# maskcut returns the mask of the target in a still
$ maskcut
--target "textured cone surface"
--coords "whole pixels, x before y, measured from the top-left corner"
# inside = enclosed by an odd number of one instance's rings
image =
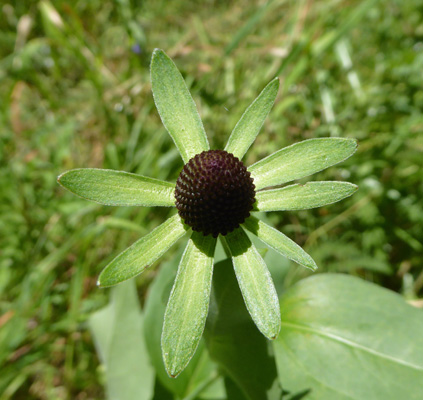
[[[184,166],[177,180],[175,193],[177,209],[183,221],[195,231],[201,232],[205,235],[212,235],[216,237],[220,234],[225,235],[239,226],[249,216],[255,201],[255,187],[249,172],[241,161],[230,153],[222,150],[209,150],[196,155]]]

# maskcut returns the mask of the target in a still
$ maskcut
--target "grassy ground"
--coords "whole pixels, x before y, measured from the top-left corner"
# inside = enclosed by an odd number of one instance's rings
[[[149,61],[154,47],[162,48],[173,58],[184,75],[198,105],[213,149],[222,147],[242,112],[272,77],[280,76],[282,85],[278,100],[252,150],[246,156],[247,165],[283,146],[312,137],[338,136],[359,138],[358,153],[338,167],[316,175],[315,179],[342,179],[358,184],[361,190],[349,200],[314,211],[270,214],[271,221],[311,253],[320,267],[319,272],[336,271],[357,275],[402,293],[409,300],[423,297],[423,205],[422,164],[423,142],[423,92],[421,78],[423,67],[423,0],[360,1],[336,0],[322,1],[162,1],[40,1],[2,2],[0,24],[0,339],[0,399],[102,399],[102,373],[86,323],[88,316],[107,302],[108,291],[95,288],[97,274],[121,250],[162,221],[169,210],[104,207],[78,199],[57,186],[56,177],[65,170],[80,167],[99,167],[130,171],[162,179],[175,180],[182,163],[154,108],[149,77]],[[156,270],[152,269],[136,279],[142,301]],[[286,286],[308,274],[294,264],[284,280]]]

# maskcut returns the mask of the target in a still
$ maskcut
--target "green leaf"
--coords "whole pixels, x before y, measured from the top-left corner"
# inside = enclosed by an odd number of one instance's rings
[[[348,158],[356,151],[357,143],[355,139],[335,138],[319,138],[306,140],[284,148],[259,161],[248,168],[252,175],[257,190],[267,187],[278,185],[308,176],[327,168]]]
[[[115,206],[175,206],[175,199],[174,194],[175,188],[175,184],[150,178],[135,174],[119,171],[100,169],[75,169],[66,172],[58,177],[58,182],[64,187],[73,193],[81,197],[104,205]]]
[[[133,399],[148,400],[152,398],[154,387],[154,371],[150,364],[145,344],[142,336],[143,320],[139,305],[135,284],[132,280],[113,289],[110,304],[92,315],[89,320],[89,326],[94,338],[98,354],[105,367],[106,377],[105,382],[108,399],[133,400]],[[142,384],[139,383],[142,376]]]
[[[309,209],[323,206],[334,203],[352,195],[358,188],[356,185],[347,182],[327,181],[318,181],[316,182],[309,182],[304,185],[300,184],[296,184],[281,188],[269,190],[264,190],[256,193],[256,206],[258,211],[271,211],[298,210]]]
[[[415,400],[421,399],[423,375],[423,312],[406,304],[402,297],[388,290],[351,276],[326,274],[311,277],[301,281],[293,287],[281,298],[282,318],[282,330],[274,345],[279,376],[285,390],[291,393],[308,392],[307,399],[344,400],[396,400],[400,399]]]
[[[178,214],[175,214],[151,232],[139,240],[119,255],[109,264],[105,268],[101,273],[98,280],[98,286],[103,287],[112,286],[134,277],[142,272],[147,267],[160,257],[180,238],[187,232]]]
[[[162,50],[156,49],[153,54],[151,65],[151,77],[154,100],[162,121],[175,143],[185,163],[197,154],[209,150],[209,146],[202,122],[199,115],[195,104],[187,88],[182,76],[173,62]]]
[[[265,243],[284,256],[312,270],[316,270],[317,266],[313,259],[297,244],[282,233],[256,218],[252,216],[245,221],[243,225]]]
[[[279,79],[275,77],[263,90],[260,94],[248,108],[244,113],[232,132],[225,149],[227,152],[231,153],[241,160],[249,148],[254,141],[273,105],[279,88]]]
[[[175,281],[165,313],[162,337],[162,351],[166,369],[170,377],[176,377],[186,366],[194,354],[202,335],[208,311],[213,265],[213,256],[216,243],[216,239],[210,236],[204,236],[198,232],[193,232],[180,263]]]
[[[245,303],[250,314],[257,327],[264,335],[270,339],[276,338],[280,329],[280,315],[278,297],[270,274],[264,261],[242,228],[239,228],[224,237],[232,255],[232,260],[235,272]]]
[[[275,385],[278,386],[276,366],[274,358],[270,351],[267,340],[256,328],[246,308],[233,270],[228,259],[215,265],[214,271],[209,313],[204,334],[209,354],[219,365],[224,372],[233,380],[243,393],[242,399],[259,400],[274,398],[269,393]],[[231,399],[236,396],[228,392],[227,398]]]
[[[202,388],[206,391],[211,387],[206,385],[217,376],[217,365],[212,362],[206,350],[204,341],[200,339],[200,343],[193,357],[188,365],[176,379],[170,378],[165,369],[162,356],[161,343],[161,338],[164,316],[166,307],[175,278],[182,252],[178,251],[174,258],[167,262],[161,264],[157,274],[149,289],[144,309],[145,313],[144,336],[150,358],[156,372],[158,378],[165,388],[175,394],[177,398],[185,399],[195,393],[203,393]],[[224,392],[222,380],[217,381],[221,388],[220,393]],[[225,396],[218,396],[212,397],[218,399]]]

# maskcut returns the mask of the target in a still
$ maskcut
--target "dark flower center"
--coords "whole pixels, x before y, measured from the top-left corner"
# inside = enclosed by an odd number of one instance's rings
[[[212,234],[215,238],[220,234],[225,235],[239,226],[249,216],[255,202],[255,188],[252,178],[243,163],[233,155],[223,150],[209,150],[196,155],[184,166],[177,180],[175,194],[176,204],[179,214],[186,224],[190,226],[195,231],[201,232],[205,235]]]

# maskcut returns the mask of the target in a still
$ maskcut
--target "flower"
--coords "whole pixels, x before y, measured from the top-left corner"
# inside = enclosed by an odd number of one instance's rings
[[[317,266],[310,256],[288,237],[251,215],[250,211],[274,211],[307,209],[333,203],[351,195],[358,187],[348,182],[312,182],[279,187],[284,184],[310,175],[346,159],[356,151],[356,140],[341,138],[323,138],[306,140],[282,149],[246,168],[241,160],[255,139],[275,100],[279,86],[278,78],[270,82],[244,113],[232,132],[224,150],[210,150],[205,132],[194,102],[177,67],[163,51],[155,49],[151,64],[152,89],[155,103],[164,125],[174,141],[185,164],[176,184],[119,171],[96,169],[75,169],[59,175],[58,182],[72,192],[82,197],[105,205],[124,206],[157,206],[178,207],[178,212],[115,258],[100,274],[98,284],[102,287],[112,286],[139,274],[168,250],[179,238],[188,233],[190,238],[181,260],[165,313],[162,337],[162,349],[165,366],[169,375],[175,377],[185,368],[195,351],[203,332],[208,310],[212,277],[215,245],[218,235],[231,256],[236,276],[247,308],[258,329],[269,339],[277,338],[281,324],[279,304],[275,288],[265,263],[244,230],[250,231],[274,250],[303,266],[315,270]]]

